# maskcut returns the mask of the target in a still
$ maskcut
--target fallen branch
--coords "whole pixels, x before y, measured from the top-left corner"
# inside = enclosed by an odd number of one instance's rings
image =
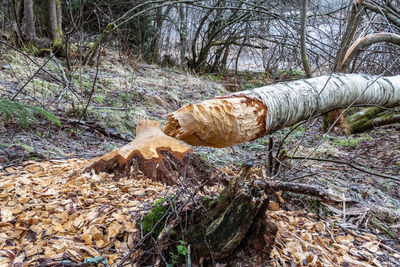
[[[116,130],[110,128],[104,127],[94,122],[86,121],[75,119],[65,118],[60,118],[60,120],[64,125],[67,124],[73,126],[75,126],[80,125],[88,128],[92,131],[96,131],[104,135],[105,136],[119,139],[128,142],[132,141],[132,140],[123,135],[119,132]]]
[[[314,185],[309,185],[300,183],[296,183],[275,181],[257,180],[254,184],[259,188],[263,190],[267,193],[273,193],[279,191],[284,191],[301,194],[320,198],[327,201],[334,201],[336,202],[349,201],[356,202],[351,199],[344,199],[344,197],[336,194],[330,191],[318,186]]]
[[[357,166],[349,162],[342,161],[338,160],[327,159],[319,158],[314,158],[297,156],[289,157],[289,158],[292,159],[298,160],[296,159],[305,160],[310,160],[328,162],[340,164],[343,164],[348,166],[352,168],[360,171],[366,173],[383,178],[384,178],[396,181],[396,182],[400,182],[400,177],[397,177],[385,174],[382,174],[370,171],[359,166]]]

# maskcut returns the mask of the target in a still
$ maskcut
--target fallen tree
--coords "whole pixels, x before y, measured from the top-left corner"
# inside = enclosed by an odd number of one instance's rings
[[[383,77],[359,74],[333,74],[314,78],[276,84],[215,98],[198,103],[187,105],[168,115],[168,120],[164,128],[166,134],[192,145],[203,146],[224,147],[253,140],[306,119],[334,110],[355,105],[359,106],[366,105],[375,105],[383,107],[392,107],[400,104],[400,76]]]

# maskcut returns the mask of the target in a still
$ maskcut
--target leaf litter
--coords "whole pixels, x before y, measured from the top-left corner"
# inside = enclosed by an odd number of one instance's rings
[[[43,162],[27,161],[20,166],[7,168],[0,177],[0,265],[31,266],[42,263],[62,263],[62,260],[77,263],[93,261],[93,266],[101,262],[114,267],[135,245],[141,239],[140,220],[151,208],[154,201],[168,194],[173,194],[177,188],[154,182],[143,177],[114,179],[113,175],[104,173],[97,174],[82,173],[82,169],[86,166],[88,160],[70,159],[68,160],[55,160]],[[340,228],[341,216],[331,216],[321,221],[316,214],[300,211],[284,211],[277,202],[270,202],[269,217],[278,227],[276,242],[269,262],[271,266],[372,266],[392,266],[400,262],[400,253],[388,247],[375,234]],[[278,193],[280,204],[285,201]],[[212,190],[220,191],[219,186]]]

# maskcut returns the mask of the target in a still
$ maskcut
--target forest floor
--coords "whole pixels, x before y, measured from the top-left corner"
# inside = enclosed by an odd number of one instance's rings
[[[83,174],[81,171],[89,159],[101,155],[125,144],[134,138],[136,121],[144,117],[164,122],[167,114],[186,104],[228,93],[225,78],[211,75],[200,77],[176,69],[138,63],[113,51],[105,50],[99,66],[67,68],[66,63],[60,60],[30,57],[36,64],[15,50],[0,54],[0,97],[7,98],[17,94],[16,99],[47,108],[61,119],[61,128],[45,120],[28,117],[29,124],[26,128],[22,127],[17,114],[13,118],[0,121],[0,265],[12,263],[48,264],[67,259],[77,263],[88,257],[103,257],[112,265],[118,263],[133,247],[140,237],[139,219],[151,208],[154,201],[179,189],[143,179],[121,179],[117,182],[108,175]],[[270,218],[280,228],[270,264],[276,266],[295,264],[317,266],[400,266],[400,189],[396,181],[378,176],[382,174],[400,177],[400,125],[383,126],[367,132],[346,137],[335,132],[326,133],[321,130],[321,123],[318,119],[294,128],[285,129],[272,134],[274,154],[281,144],[287,155],[327,159],[333,161],[303,160],[286,160],[273,179],[285,182],[295,182],[318,186],[344,198],[325,202],[315,197],[285,192],[271,196]],[[264,137],[251,142],[221,149],[198,147],[193,148],[201,157],[229,175],[234,175],[244,161],[251,159],[255,161],[253,176],[259,179],[272,179],[267,167],[270,137]],[[247,73],[239,85],[246,89],[274,82],[266,76]],[[251,262],[238,251],[226,264]],[[86,116],[78,120],[93,89],[94,89]],[[204,190],[213,196],[222,189],[222,184]],[[377,175],[364,172],[334,161],[353,164]],[[99,76],[95,88],[93,82],[97,71]],[[46,63],[45,67],[34,75],[39,66]],[[283,139],[291,129],[291,135]]]

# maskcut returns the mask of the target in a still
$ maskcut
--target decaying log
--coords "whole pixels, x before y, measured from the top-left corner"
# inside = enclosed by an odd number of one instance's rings
[[[393,113],[391,110],[386,110],[379,107],[370,107],[346,117],[345,122],[341,125],[343,130],[346,135],[351,135],[349,134],[357,133],[380,126],[385,125],[396,123],[400,123],[400,114]]]
[[[164,128],[164,133],[193,145],[197,145],[217,147],[224,147],[253,140],[260,137],[314,116],[351,105],[375,105],[390,107],[400,104],[400,76],[382,77],[358,74],[332,74],[332,75],[271,85],[222,97],[218,97],[195,104],[189,104],[168,115],[168,121]]]
[[[232,255],[236,250],[244,248],[248,254],[257,255],[257,261],[261,263],[268,259],[274,245],[277,228],[273,223],[269,222],[266,214],[266,210],[268,206],[268,199],[263,191],[254,186],[248,178],[252,164],[248,164],[243,166],[240,172],[230,183],[229,187],[220,193],[219,198],[210,205],[208,215],[199,223],[195,225],[192,229],[188,229],[188,243],[191,244],[194,253],[199,257],[207,257],[211,255],[214,260],[220,260]]]
[[[208,164],[201,160],[197,154],[192,151],[189,147],[177,140],[164,134],[159,126],[159,122],[146,120],[139,121],[136,131],[136,138],[130,143],[125,146],[114,150],[100,157],[92,159],[85,171],[89,171],[114,173],[116,178],[127,175],[134,176],[141,174],[152,180],[159,181],[169,184],[175,184],[179,177],[194,177],[199,180],[204,180],[211,176],[212,169]]]

